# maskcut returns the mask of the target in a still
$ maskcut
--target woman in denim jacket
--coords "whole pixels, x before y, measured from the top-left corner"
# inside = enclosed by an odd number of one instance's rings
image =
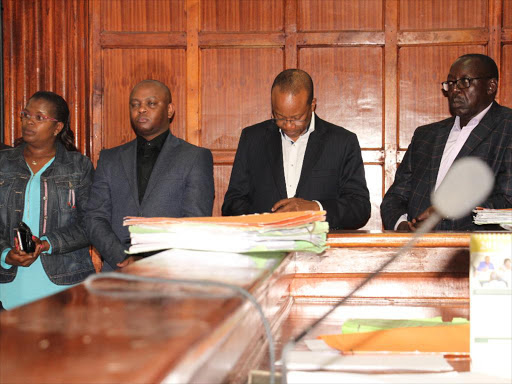
[[[73,134],[69,125],[69,111],[66,101],[60,96],[51,92],[37,92],[30,99],[25,109],[21,112],[22,136],[15,144],[14,148],[0,151],[0,304],[9,309],[55,293],[81,281],[95,271],[89,252],[89,243],[84,229],[83,218],[94,170],[90,160],[78,152],[73,143]],[[14,233],[21,220],[32,230],[35,251],[30,253],[23,251]]]

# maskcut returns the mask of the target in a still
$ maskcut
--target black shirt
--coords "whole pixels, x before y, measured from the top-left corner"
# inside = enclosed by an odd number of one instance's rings
[[[153,168],[164,144],[169,134],[169,130],[167,130],[150,141],[145,140],[142,136],[137,136],[137,177],[138,189],[139,203],[141,203],[145,193]]]

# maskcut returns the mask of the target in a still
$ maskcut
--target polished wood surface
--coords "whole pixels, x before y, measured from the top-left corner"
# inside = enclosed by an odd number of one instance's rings
[[[450,65],[457,56],[469,52],[484,52],[496,60],[500,69],[499,103],[512,107],[511,49],[512,41],[512,8],[510,0],[246,0],[4,0],[4,75],[6,102],[6,142],[10,143],[19,133],[17,115],[30,93],[40,88],[50,88],[64,94],[73,107],[72,120],[80,149],[96,162],[101,149],[124,143],[133,137],[128,121],[127,102],[129,90],[142,78],[158,78],[170,86],[176,105],[176,117],[170,127],[174,133],[192,143],[210,148],[214,153],[216,194],[214,214],[218,216],[241,128],[270,117],[270,82],[281,69],[301,67],[313,74],[320,116],[357,133],[362,147],[372,205],[372,218],[364,229],[382,229],[378,208],[417,126],[449,117],[447,103],[438,84],[446,78]]]
[[[29,305],[0,313],[0,358],[2,366],[0,370],[0,383],[150,383],[163,381],[180,383],[191,382],[221,382],[250,344],[262,337],[261,319],[252,305],[229,289],[191,285],[181,282],[169,284],[159,283],[130,283],[104,279],[94,283],[93,287],[103,293],[91,291],[80,285]],[[231,283],[248,289],[257,300],[273,327],[279,326],[282,297],[286,297],[289,281],[284,275],[287,259],[270,274],[268,270],[252,268],[225,268],[213,278],[209,269],[198,266],[189,266],[181,269],[174,264],[166,263],[164,257],[157,262],[148,260],[128,266],[123,272],[134,275],[175,279],[207,279]]]
[[[90,292],[81,285],[29,305],[0,313],[0,358],[2,362],[0,383],[51,383],[176,382],[245,382],[249,371],[256,368],[268,369],[268,357],[261,322],[253,306],[223,289],[195,288],[186,284],[132,283],[128,284],[111,281],[98,281],[94,287],[125,296],[106,295]],[[170,278],[201,278],[225,280],[247,288],[262,306],[277,341],[277,358],[284,343],[321,315],[396,252],[398,244],[407,240],[408,235],[354,232],[329,234],[330,249],[323,254],[293,253],[287,256],[273,272],[263,272],[249,268],[239,270],[226,268],[212,276],[210,269],[195,265],[179,267],[162,257],[155,256],[129,266],[123,272],[137,275]],[[339,332],[342,322],[349,318],[418,318],[440,316],[447,322],[454,317],[469,317],[469,267],[468,234],[438,233],[429,235],[425,243],[402,256],[366,287],[358,292],[309,336]],[[467,368],[467,357],[457,369]],[[145,293],[138,299],[133,292]],[[19,369],[28,364],[32,369]],[[305,349],[302,342],[297,348]]]

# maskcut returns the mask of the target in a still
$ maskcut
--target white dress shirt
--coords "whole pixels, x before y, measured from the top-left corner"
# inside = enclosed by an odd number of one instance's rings
[[[295,141],[290,138],[280,129],[281,135],[283,158],[283,164],[287,195],[288,198],[295,197],[297,187],[300,179],[304,157],[310,135],[315,129],[315,115],[313,112],[311,121],[308,129]],[[323,210],[322,206],[318,201],[314,200],[318,204],[320,209]]]
[[[447,140],[443,153],[436,181],[435,190],[439,187],[457,156],[473,130],[480,122],[491,107],[492,103],[486,108],[470,120],[467,125],[461,128],[460,125],[460,117],[456,116],[455,120]],[[404,213],[398,220],[394,228],[396,230],[401,222],[409,220],[408,215]]]

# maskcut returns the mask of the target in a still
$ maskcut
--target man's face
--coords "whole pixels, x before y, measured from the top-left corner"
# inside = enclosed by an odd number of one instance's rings
[[[497,85],[495,79],[486,78],[489,74],[485,72],[485,68],[480,64],[479,60],[471,59],[462,59],[455,62],[452,66],[449,74],[447,78],[448,81],[454,81],[463,78],[482,78],[480,79],[471,80],[469,88],[461,89],[455,84],[446,92],[449,102],[449,107],[452,114],[460,117],[461,121],[461,126],[465,126],[471,119],[487,107],[493,101],[495,92]]]
[[[273,115],[277,122],[278,127],[289,137],[293,140],[296,141],[309,125],[312,117],[312,113],[315,109],[317,100],[313,99],[312,103],[308,104],[308,95],[305,89],[294,95],[288,92],[281,92],[279,88],[277,87],[272,90],[271,99]]]
[[[134,88],[130,96],[130,118],[132,127],[137,134],[149,141],[169,129],[169,119],[173,116],[174,112],[173,105],[169,101],[164,90],[156,84],[148,83],[142,83]]]

